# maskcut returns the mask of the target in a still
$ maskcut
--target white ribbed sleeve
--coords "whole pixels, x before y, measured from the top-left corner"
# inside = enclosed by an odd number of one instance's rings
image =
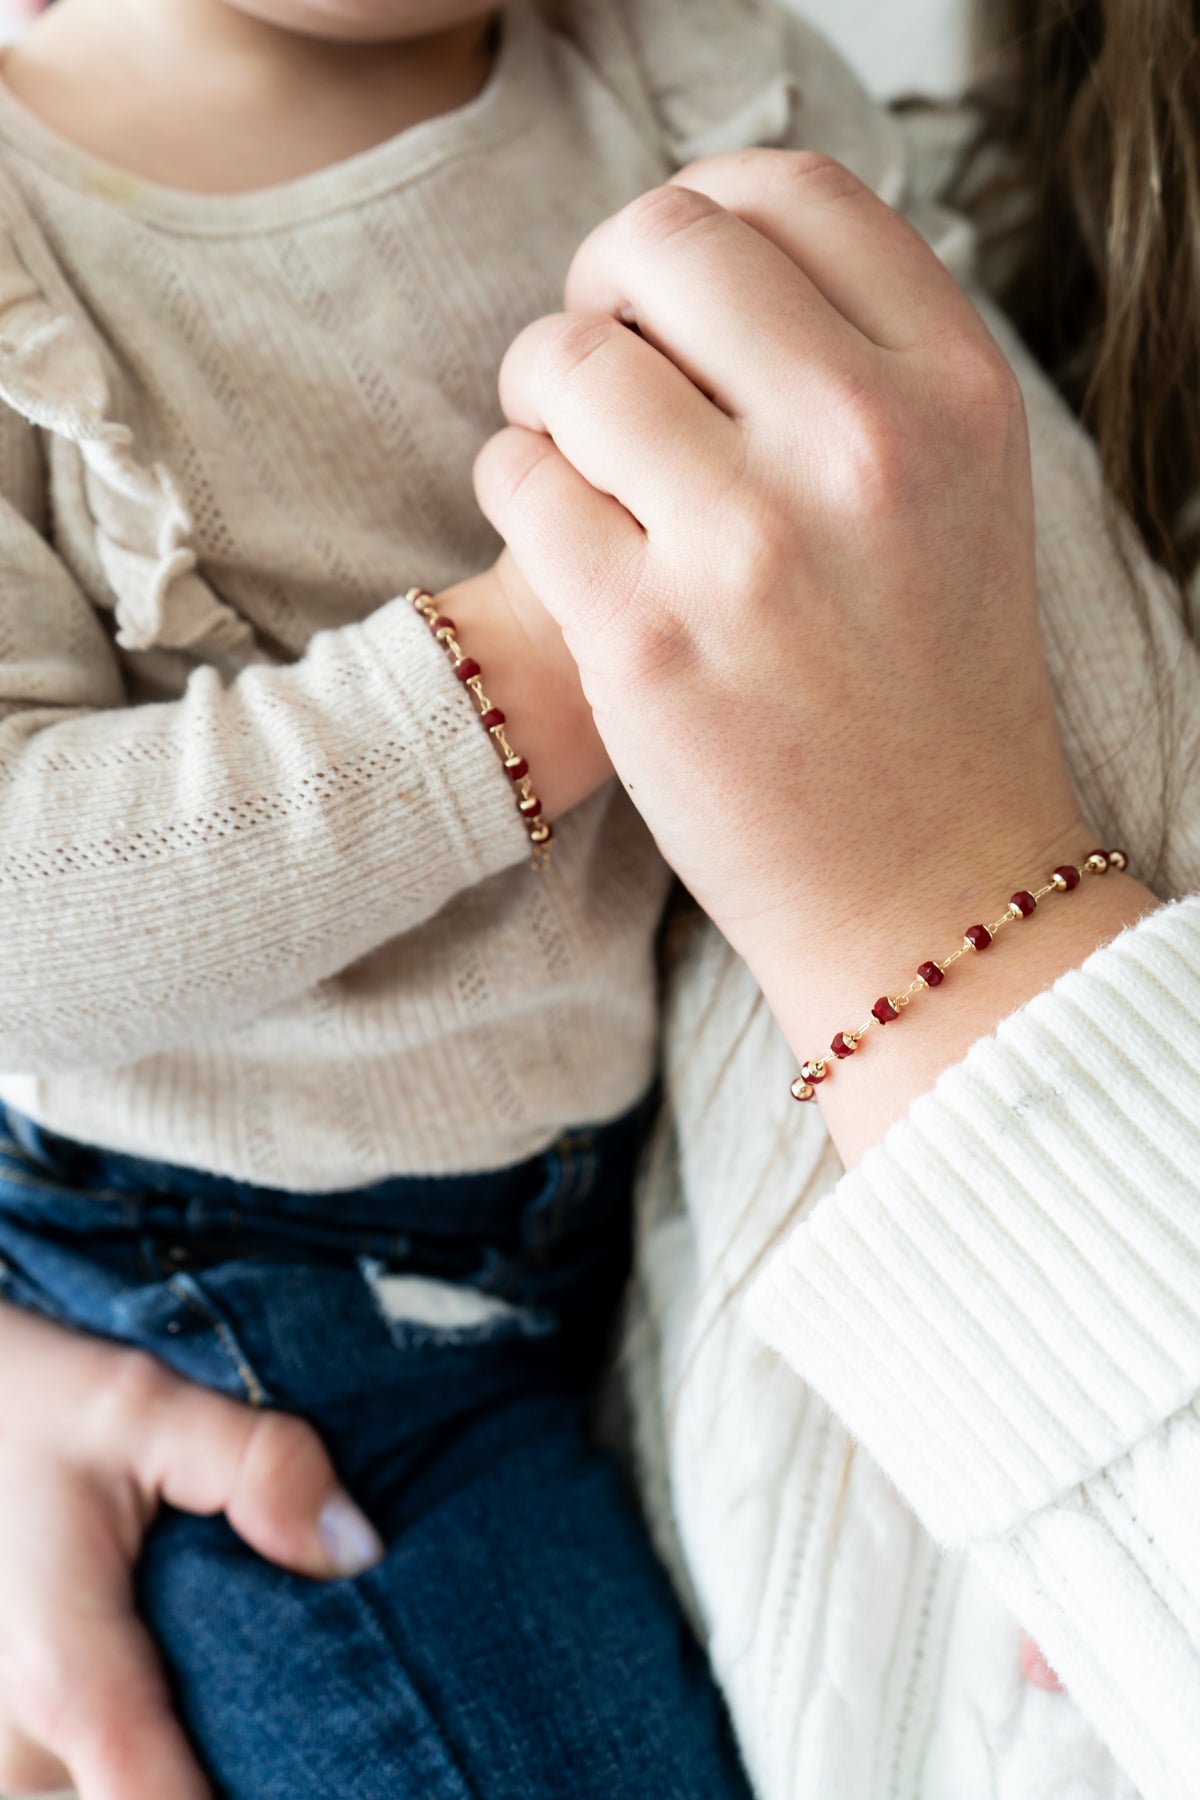
[[[938,1083],[784,1243],[752,1291],[747,1305],[756,1328],[821,1392],[941,1542],[972,1547],[1040,1640],[1052,1663],[1150,1800],[1179,1800],[1194,1793],[1200,1762],[1200,1239],[1200,897],[1162,908],[1014,1015]]]

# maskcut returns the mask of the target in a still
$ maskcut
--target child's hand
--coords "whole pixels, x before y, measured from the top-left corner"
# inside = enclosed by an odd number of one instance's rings
[[[463,648],[480,663],[487,695],[506,713],[511,742],[527,760],[547,817],[554,819],[598,790],[613,772],[582,687],[578,669],[564,641],[562,630],[526,581],[507,550],[490,570],[441,593],[438,604],[458,624]]]
[[[148,1356],[78,1335],[0,1304],[0,1792],[10,1795],[46,1794],[75,1784],[81,1800],[206,1800],[211,1793],[172,1710],[154,1646],[134,1612],[131,1572],[160,1502],[205,1515],[223,1512],[244,1540],[273,1563],[316,1578],[361,1572],[383,1553],[373,1530],[341,1491],[320,1442],[304,1423],[275,1413],[256,1412],[187,1383]]]

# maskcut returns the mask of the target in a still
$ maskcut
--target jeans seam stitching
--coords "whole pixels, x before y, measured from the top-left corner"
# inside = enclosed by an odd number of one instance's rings
[[[475,1800],[482,1800],[482,1796],[451,1747],[434,1704],[404,1655],[403,1645],[394,1640],[385,1618],[369,1589],[359,1583],[354,1586],[354,1598],[371,1623],[417,1698],[426,1717],[437,1734],[439,1745],[449,1767],[462,1783],[465,1790]]]
[[[214,1331],[242,1383],[248,1403],[254,1408],[263,1408],[267,1401],[266,1390],[246,1358],[236,1337],[226,1322],[176,1277],[168,1280],[167,1287],[186,1306],[205,1320]]]
[[[108,1189],[79,1191],[49,1177],[37,1177],[24,1172],[30,1165],[26,1163],[23,1168],[15,1168],[0,1154],[0,1182],[10,1181],[15,1185],[43,1194],[55,1195],[74,1201],[115,1201],[127,1198],[120,1191]]]

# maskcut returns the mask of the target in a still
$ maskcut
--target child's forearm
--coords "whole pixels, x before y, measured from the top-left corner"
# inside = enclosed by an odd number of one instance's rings
[[[180,701],[122,707],[118,676],[105,689],[90,665],[108,652],[91,615],[72,637],[89,648],[88,668],[75,669],[38,642],[37,608],[0,596],[0,635],[15,646],[0,675],[0,854],[0,1069],[31,1074],[122,1064],[261,1015],[429,917],[459,890],[527,857],[528,841],[493,750],[422,621],[401,598],[361,624],[319,636],[294,666],[251,668],[225,687],[211,670],[196,674]]]

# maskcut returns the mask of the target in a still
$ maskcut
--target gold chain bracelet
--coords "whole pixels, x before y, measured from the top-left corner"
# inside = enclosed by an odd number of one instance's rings
[[[858,1030],[838,1032],[831,1041],[832,1056],[841,1062],[855,1053],[870,1030],[896,1020],[920,993],[940,987],[949,969],[963,957],[986,950],[1004,927],[1032,916],[1040,902],[1051,893],[1071,893],[1084,877],[1105,874],[1109,869],[1124,870],[1128,865],[1127,855],[1121,850],[1093,850],[1080,864],[1060,864],[1043,886],[1033,891],[1022,889],[1013,894],[1005,912],[992,923],[969,926],[959,946],[943,959],[923,962],[908,987],[898,994],[882,996],[871,1009],[870,1015]],[[833,1072],[828,1056],[805,1060],[790,1090],[796,1101],[805,1102],[815,1099],[817,1087]]]
[[[506,716],[488,697],[482,685],[482,672],[479,663],[464,651],[458,639],[454,621],[440,613],[436,600],[427,590],[416,587],[408,591],[406,598],[424,619],[450,659],[455,674],[471,695],[481,721],[494,745],[507,775],[514,785],[517,809],[527,829],[533,848],[532,867],[537,872],[544,871],[550,860],[554,829],[544,816],[541,802],[535,792],[527,761],[513,747],[506,734]]]

